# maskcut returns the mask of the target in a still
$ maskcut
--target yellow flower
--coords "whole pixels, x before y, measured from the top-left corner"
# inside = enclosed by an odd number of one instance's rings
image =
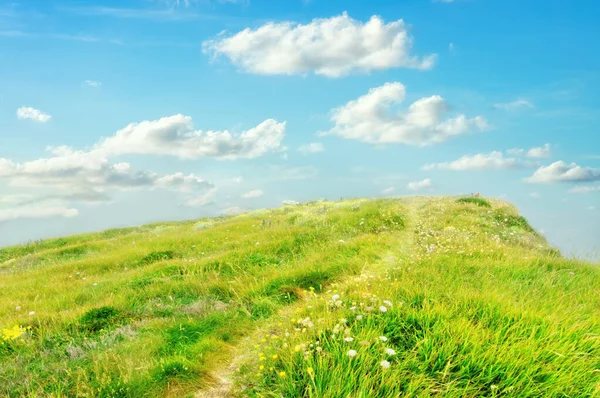
[[[312,367],[308,367],[307,370],[307,371],[309,374],[313,374],[314,372],[313,368]]]
[[[272,357],[272,359],[277,359],[278,357],[277,353],[276,355],[275,353]]]
[[[279,376],[283,378],[287,377],[286,376],[286,372],[284,371],[280,372],[279,371]]]
[[[260,365],[259,369],[262,370],[264,370],[264,366],[262,365]]]

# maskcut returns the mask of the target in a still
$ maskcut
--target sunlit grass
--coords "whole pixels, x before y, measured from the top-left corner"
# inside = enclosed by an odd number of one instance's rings
[[[564,259],[539,236],[510,204],[496,200],[484,200],[490,207],[449,198],[407,198],[373,201],[318,202],[226,218],[154,225],[76,236],[0,250],[0,337],[0,396],[86,396],[119,397],[190,396],[215,384],[213,373],[222,371],[232,359],[239,364],[232,395],[263,397],[528,396],[597,396],[600,392],[600,323],[598,319],[600,274],[596,266]]]

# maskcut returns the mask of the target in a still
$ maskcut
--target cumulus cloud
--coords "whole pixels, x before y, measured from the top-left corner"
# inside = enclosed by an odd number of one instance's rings
[[[203,42],[203,51],[214,56],[225,56],[235,65],[250,73],[270,75],[280,74],[289,75],[304,75],[310,73],[332,77],[338,77],[354,73],[367,73],[371,71],[400,67],[419,69],[431,69],[435,62],[435,54],[420,58],[411,54],[412,40],[403,21],[399,20],[385,24],[379,16],[373,16],[365,23],[352,19],[345,11],[342,15],[329,18],[316,19],[305,25],[292,22],[269,22],[255,30],[248,28],[231,36],[222,36]]]
[[[59,196],[70,199],[93,202],[107,199],[106,191],[115,190],[125,190],[139,188],[155,188],[187,190],[202,190],[211,188],[212,184],[193,174],[187,175],[180,173],[169,175],[161,175],[149,172],[132,170],[129,163],[110,163],[104,153],[97,151],[88,152],[75,150],[64,146],[47,148],[54,156],[21,163],[16,163],[0,157],[0,179],[6,179],[11,186],[30,188],[38,188],[53,189]]]
[[[407,184],[407,188],[410,190],[414,191],[431,190],[433,189],[433,184],[431,179],[428,178],[420,181],[410,182]]]
[[[545,146],[531,148],[527,153],[527,157],[532,158],[547,158],[551,156],[551,147],[548,143],[544,145]]]
[[[245,199],[258,198],[264,195],[264,192],[261,190],[252,190],[250,191],[245,193],[240,196]]]
[[[533,183],[573,182],[600,181],[600,169],[586,167],[582,167],[573,162],[572,163],[568,163],[561,160],[553,163],[548,166],[543,166],[538,168],[531,177],[525,179],[525,181]]]
[[[323,152],[325,149],[322,143],[310,143],[299,147],[299,151],[305,154],[311,154],[316,153]]]
[[[534,107],[534,105],[530,102],[526,100],[522,99],[517,99],[517,100],[507,103],[498,103],[493,105],[494,108],[503,110],[508,111],[515,111],[521,109],[530,109]]]
[[[203,131],[194,129],[191,117],[179,114],[153,121],[145,121],[138,123],[133,123],[120,130],[116,134],[101,141],[95,148],[109,155],[138,154],[169,155],[189,159],[209,157],[220,159],[256,158],[270,152],[275,152],[284,150],[281,143],[285,133],[285,122],[280,123],[272,119],[266,120],[255,127],[245,131],[236,136],[228,131]]]
[[[21,107],[17,109],[16,114],[19,119],[23,120],[27,119],[42,123],[48,122],[52,117],[52,116],[32,107]]]
[[[39,219],[55,217],[59,217],[70,218],[75,217],[79,214],[77,209],[72,208],[56,203],[35,203],[37,204],[19,206],[7,208],[0,208],[0,222],[21,219]]]
[[[486,154],[465,155],[455,161],[423,165],[423,170],[428,170],[437,169],[458,171],[473,170],[498,170],[515,169],[525,167],[531,167],[536,165],[534,163],[521,161],[515,158],[508,158],[498,151],[493,151],[493,152]]]
[[[522,156],[525,152],[525,150],[521,148],[513,148],[506,151],[506,152],[511,155],[516,156]]]
[[[466,134],[473,130],[485,130],[488,126],[486,120],[480,116],[469,118],[461,114],[453,118],[444,119],[444,114],[449,110],[446,101],[438,95],[420,99],[410,105],[407,111],[401,112],[390,109],[393,105],[402,103],[405,98],[405,88],[401,83],[393,82],[370,90],[367,94],[349,102],[342,106],[333,110],[331,120],[336,124],[333,128],[321,135],[336,135],[346,139],[352,139],[374,144],[386,144],[397,143],[424,146],[443,142],[453,137]]]

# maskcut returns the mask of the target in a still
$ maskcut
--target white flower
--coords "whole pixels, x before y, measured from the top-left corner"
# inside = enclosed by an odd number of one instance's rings
[[[340,297],[340,295],[336,294],[332,296],[332,301],[337,301]]]
[[[390,367],[390,363],[387,361],[385,360],[380,363],[381,367],[385,368],[386,369]]]
[[[351,312],[352,311],[355,311],[357,307],[355,306],[354,306],[350,307]]]
[[[379,309],[381,312],[387,312],[388,308],[387,310],[387,307],[383,306],[380,306]]]
[[[18,311],[22,310],[21,309],[21,306],[16,306],[15,310]]]
[[[94,283],[93,286],[97,286],[97,283]]]
[[[362,315],[358,315],[357,317],[356,315],[356,320],[360,320],[359,321],[363,319],[363,316]]]
[[[36,314],[34,313],[36,312],[32,311],[30,313],[29,311],[29,316],[32,316]]]
[[[344,341],[348,342],[352,342],[354,339],[351,337],[347,337],[343,339],[345,340]]]
[[[348,356],[352,358],[356,356],[357,355],[357,351],[353,350],[349,350],[347,354]]]
[[[388,301],[389,300],[384,300],[383,303],[387,305],[387,306],[391,308],[392,306],[393,308],[392,302]]]
[[[385,342],[386,341],[389,339],[385,336],[380,336],[379,338],[380,340]]]
[[[386,354],[392,356],[396,354],[395,350],[394,350],[390,348],[389,348],[385,350]]]

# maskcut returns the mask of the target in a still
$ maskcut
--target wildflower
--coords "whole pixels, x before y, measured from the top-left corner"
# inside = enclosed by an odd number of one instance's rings
[[[272,359],[277,359],[278,357],[277,353],[276,355],[275,353],[272,357]]]
[[[355,311],[356,310],[356,306],[354,306],[350,307],[351,312],[352,311]]]
[[[349,350],[347,353],[348,356],[352,358],[356,356],[357,355],[357,351],[353,350]]]
[[[347,337],[343,339],[345,340],[344,341],[348,342],[352,342],[354,339],[351,337]]]
[[[36,314],[34,313],[36,312],[32,311],[30,313],[29,311],[29,316],[32,316]]]
[[[385,360],[380,363],[381,367],[385,368],[386,369],[390,367],[390,363],[387,361]]]
[[[386,311],[387,313],[387,307],[383,306],[380,306],[379,309],[380,311],[385,313]]]
[[[388,340],[389,339],[385,336],[380,336],[379,339],[384,342]]]
[[[392,306],[393,308],[392,302],[388,301],[389,300],[384,300],[383,303],[387,305],[387,306],[391,308]]]
[[[332,301],[337,301],[340,297],[340,295],[338,294],[336,294],[332,296]]]
[[[264,366],[262,365],[260,365],[259,370],[264,370]]]
[[[308,367],[307,370],[307,371],[309,374],[313,374],[314,372],[313,368],[312,367]]]
[[[279,376],[283,378],[287,377],[286,376],[286,372],[284,371],[280,372],[279,371]]]
[[[363,319],[363,316],[362,315],[358,315],[357,317],[356,315],[356,320],[360,320],[359,321]]]
[[[21,309],[21,306],[16,306],[15,310],[18,311],[22,310]]]
[[[396,354],[395,350],[394,350],[390,348],[389,348],[385,350],[386,354],[392,356]]]

